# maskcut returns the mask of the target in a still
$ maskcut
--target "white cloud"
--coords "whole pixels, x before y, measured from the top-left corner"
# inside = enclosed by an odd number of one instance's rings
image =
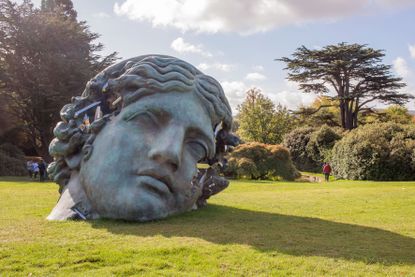
[[[393,62],[393,67],[397,74],[402,77],[408,77],[410,73],[410,68],[409,70],[406,60],[401,57],[397,57]]]
[[[397,8],[415,4],[414,0],[315,0],[311,1],[295,0],[201,0],[197,1],[193,0],[125,0],[120,3],[116,2],[114,6],[114,12],[120,16],[125,16],[131,20],[146,21],[151,22],[153,26],[164,27],[174,27],[184,32],[191,31],[212,33],[221,32],[237,32],[243,34],[268,31],[275,28],[287,25],[300,24],[318,20],[332,21],[356,14],[362,14],[369,10]]]
[[[287,88],[281,91],[272,93],[267,90],[262,89],[261,87],[255,86],[255,87],[260,89],[262,94],[268,97],[276,104],[280,104],[290,109],[297,109],[302,106],[307,106],[311,104],[317,97],[316,95],[312,94],[303,93],[295,89]],[[253,87],[241,81],[222,81],[221,84],[232,108],[234,114],[238,114],[237,113],[236,107],[243,102],[246,96],[246,92]]]
[[[234,66],[229,64],[225,64],[218,63],[214,64],[214,67],[218,69],[223,71],[228,72],[233,69]]]
[[[411,57],[415,59],[415,45],[408,45],[409,50]]]
[[[104,12],[100,12],[98,13],[94,13],[92,16],[96,18],[107,18],[111,17],[110,15]]]
[[[251,68],[255,71],[264,71],[264,67],[261,65],[256,65]]]
[[[221,84],[227,98],[232,108],[234,114],[237,114],[236,109],[238,105],[242,103],[245,97],[245,93],[249,88],[244,82],[238,81],[222,81]]]
[[[177,37],[171,44],[171,48],[176,51],[180,53],[192,53],[199,54],[206,57],[212,57],[212,55],[210,52],[203,50],[203,46],[201,45],[194,45],[184,41],[185,40],[181,37]]]
[[[294,91],[284,90],[279,92],[271,94],[267,94],[267,95],[274,103],[278,104],[278,103],[288,108],[289,109],[297,109],[302,106],[307,106],[311,104],[317,97],[316,95],[312,94],[305,93],[298,91]]]
[[[253,81],[261,81],[266,79],[266,76],[260,73],[256,72],[251,72],[253,73],[248,73],[245,78],[248,80]]]
[[[201,63],[196,67],[199,69],[203,71],[211,69],[214,69],[222,71],[227,72],[231,71],[234,67],[234,65],[221,63]]]
[[[209,69],[211,66],[210,65],[205,63],[202,63],[197,66],[198,69],[203,71]]]

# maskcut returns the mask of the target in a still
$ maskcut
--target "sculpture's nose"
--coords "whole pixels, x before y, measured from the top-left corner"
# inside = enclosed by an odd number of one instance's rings
[[[157,138],[153,141],[152,146],[149,152],[149,157],[153,160],[160,164],[167,165],[173,172],[177,171],[181,164],[181,160],[182,156],[184,135],[184,129],[177,126],[170,126],[162,131],[164,132],[159,133]]]

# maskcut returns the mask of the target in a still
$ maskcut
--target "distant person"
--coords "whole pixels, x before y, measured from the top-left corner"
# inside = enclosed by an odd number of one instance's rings
[[[37,161],[33,161],[32,164],[33,178],[36,179],[39,172],[39,165]]]
[[[38,165],[39,171],[39,179],[42,183],[45,179],[46,171],[46,164],[43,159],[41,159]]]
[[[33,162],[30,160],[28,160],[26,164],[26,167],[28,171],[28,173],[31,179],[33,177],[32,164]]]
[[[323,174],[325,175],[325,179],[327,183],[329,181],[329,177],[332,170],[332,169],[329,163],[325,162],[323,165]]]

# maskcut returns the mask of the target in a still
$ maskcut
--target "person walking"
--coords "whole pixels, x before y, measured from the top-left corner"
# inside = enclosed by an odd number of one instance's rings
[[[33,162],[30,160],[29,159],[26,163],[26,167],[28,171],[28,173],[30,177],[31,179],[33,175],[32,166]]]
[[[39,170],[39,181],[43,182],[45,179],[46,168],[46,164],[43,159],[41,159],[38,166]]]
[[[37,176],[39,172],[39,165],[37,161],[33,161],[32,166],[32,170],[34,179],[37,179]]]
[[[328,182],[329,182],[329,177],[332,170],[332,169],[329,163],[325,162],[323,165],[323,173],[325,176],[325,181]]]

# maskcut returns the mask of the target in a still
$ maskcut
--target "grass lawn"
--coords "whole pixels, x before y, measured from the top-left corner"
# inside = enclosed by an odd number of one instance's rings
[[[211,199],[207,208],[164,220],[142,224],[120,221],[102,220],[90,222],[77,221],[59,222],[49,222],[44,220],[58,199],[57,185],[50,183],[34,183],[24,179],[2,178],[0,182],[0,276],[55,276],[104,276],[113,275],[222,276],[236,275],[253,276],[299,275],[323,276],[415,276],[415,182],[361,182],[339,181],[327,183],[302,183],[233,181],[227,190]]]

